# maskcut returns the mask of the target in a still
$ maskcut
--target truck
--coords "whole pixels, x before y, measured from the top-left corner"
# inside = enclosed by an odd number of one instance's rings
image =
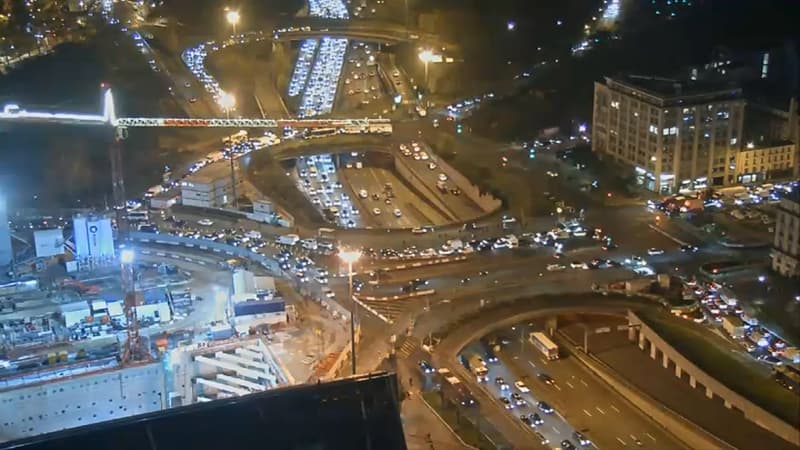
[[[366,131],[371,134],[380,134],[386,136],[391,135],[393,130],[391,122],[387,118],[386,122],[380,122],[376,123],[375,121],[370,122]]]
[[[734,316],[725,316],[722,320],[722,327],[729,335],[735,339],[744,339],[748,326],[738,317]]]
[[[476,378],[476,382],[483,383],[488,382],[489,379],[488,374],[488,369],[485,362],[480,355],[476,354],[472,354],[469,358],[469,362],[470,370]]]
[[[544,332],[531,332],[529,335],[529,341],[536,348],[545,355],[548,360],[555,360],[559,358],[559,348]]]
[[[281,235],[276,238],[276,243],[283,245],[287,245],[292,246],[296,245],[300,238],[297,234],[288,234],[286,235]]]
[[[476,404],[477,403],[471,391],[456,377],[446,368],[442,368],[438,370],[440,381],[441,390],[445,397],[462,406],[468,407]]]

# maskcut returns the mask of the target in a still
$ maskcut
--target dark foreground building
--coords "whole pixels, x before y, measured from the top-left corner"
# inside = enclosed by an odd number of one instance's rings
[[[322,450],[333,449],[356,450],[360,449],[389,450],[406,449],[399,411],[397,380],[394,374],[378,373],[313,385],[296,386],[235,398],[199,404],[77,428],[0,445],[0,449],[47,450],[107,449],[120,450],[239,450],[262,449]]]

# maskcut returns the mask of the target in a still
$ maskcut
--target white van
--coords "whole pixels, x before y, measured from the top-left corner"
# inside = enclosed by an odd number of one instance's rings
[[[294,234],[289,234],[285,235],[277,236],[276,241],[278,244],[295,246],[300,239],[298,235]]]
[[[315,239],[311,238],[312,239],[302,239],[301,244],[302,248],[303,248],[310,250],[316,250],[318,246],[317,242]]]

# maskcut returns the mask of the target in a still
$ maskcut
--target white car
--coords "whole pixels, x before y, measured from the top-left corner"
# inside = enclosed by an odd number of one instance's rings
[[[402,212],[398,209],[395,209],[393,213],[395,217],[400,218],[402,216]]]
[[[199,219],[197,223],[202,226],[211,226],[215,223],[212,220],[208,219]]]
[[[368,197],[368,191],[364,189],[361,189],[359,192],[359,197],[363,199],[369,198]]]
[[[530,392],[529,388],[526,386],[524,382],[520,380],[515,382],[514,385],[520,392],[526,393]]]
[[[435,170],[437,168],[437,164],[433,162],[429,162],[431,163],[428,163],[428,169],[431,170]]]
[[[448,178],[446,174],[442,173],[441,172],[438,176],[439,181],[440,181],[444,182],[448,180]]]
[[[559,264],[550,264],[546,266],[547,271],[561,271],[566,269],[566,266]]]
[[[647,253],[652,256],[655,255],[660,255],[664,253],[664,250],[662,249],[654,248],[649,248],[651,249],[648,249]]]
[[[373,215],[377,216],[381,214],[381,210],[378,208],[373,208],[372,212],[373,214]]]

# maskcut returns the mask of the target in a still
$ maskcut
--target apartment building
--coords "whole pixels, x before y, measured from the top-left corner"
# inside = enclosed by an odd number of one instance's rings
[[[773,270],[787,277],[800,277],[800,194],[796,192],[792,195],[782,198],[778,206],[778,212],[776,218],[775,232],[771,257]]]

